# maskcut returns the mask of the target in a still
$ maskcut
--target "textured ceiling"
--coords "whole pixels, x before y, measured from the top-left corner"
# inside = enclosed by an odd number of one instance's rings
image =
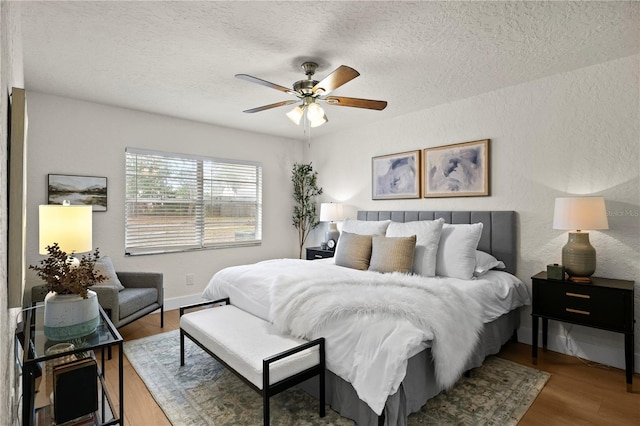
[[[234,78],[237,73],[249,74],[286,87],[305,77],[299,66],[307,58],[319,62],[317,81],[342,64],[356,68],[362,75],[331,93],[340,96],[387,100],[390,105],[382,112],[335,106],[325,107],[330,122],[311,131],[315,136],[331,133],[349,126],[381,120],[562,72],[638,53],[640,49],[640,3],[632,2],[170,2],[21,2],[23,45],[26,89],[290,138],[304,139],[303,131],[284,116],[292,106],[246,115],[242,110],[294,98],[290,95]]]

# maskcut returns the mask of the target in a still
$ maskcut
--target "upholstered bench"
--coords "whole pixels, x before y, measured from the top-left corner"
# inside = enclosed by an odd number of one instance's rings
[[[314,376],[319,375],[319,416],[325,417],[325,371],[324,338],[308,341],[280,334],[273,325],[230,304],[229,298],[219,300],[180,307],[180,365],[184,366],[184,340],[186,336],[233,372],[252,388],[263,396],[263,410],[264,426],[269,425],[269,398]],[[211,304],[213,307],[186,313],[186,310],[203,307]]]

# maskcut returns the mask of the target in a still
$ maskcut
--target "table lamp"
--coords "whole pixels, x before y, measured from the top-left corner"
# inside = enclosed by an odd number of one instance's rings
[[[61,205],[39,205],[39,254],[48,254],[46,247],[58,243],[61,250],[69,254],[87,252],[92,250],[92,206],[80,205],[71,205],[66,201]]]
[[[589,282],[589,278],[596,270],[596,251],[589,241],[589,235],[587,230],[601,230],[608,229],[608,222],[606,212],[604,197],[564,197],[555,199],[555,204],[553,224],[553,229],[568,230],[576,230],[569,233],[568,241],[562,250],[562,263],[567,273],[572,281]]]
[[[344,219],[343,208],[342,204],[338,203],[321,203],[320,212],[320,222],[329,222],[327,230],[325,234],[325,242],[333,241],[333,247],[328,248],[334,249],[340,235],[335,222]]]

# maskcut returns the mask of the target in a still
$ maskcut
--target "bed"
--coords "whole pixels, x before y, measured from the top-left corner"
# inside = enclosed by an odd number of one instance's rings
[[[410,414],[419,410],[432,397],[454,384],[465,371],[480,366],[486,356],[497,353],[505,342],[514,335],[519,326],[519,308],[530,303],[526,286],[514,276],[517,258],[516,212],[511,211],[359,211],[356,220],[345,222],[334,258],[311,261],[279,259],[223,269],[214,275],[202,296],[209,301],[229,296],[233,305],[275,324],[282,332],[310,339],[322,336],[327,339],[327,364],[326,401],[336,411],[360,425],[405,425]],[[381,234],[387,237],[370,236],[373,246],[366,266],[376,271],[367,271],[350,261],[360,259],[349,250],[365,240],[364,235]],[[398,272],[395,255],[410,244],[411,237],[416,251],[411,250],[413,275]],[[311,382],[300,385],[304,390],[317,397],[317,384]],[[493,259],[480,271],[480,255]],[[473,246],[473,275],[468,277],[471,247]],[[393,245],[393,256],[383,250]],[[391,270],[383,269],[395,262]]]

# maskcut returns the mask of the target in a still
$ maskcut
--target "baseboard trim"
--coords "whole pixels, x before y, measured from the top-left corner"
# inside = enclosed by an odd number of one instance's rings
[[[575,335],[570,335],[570,339],[574,348],[573,354],[565,344],[565,337],[549,330],[547,349],[557,352],[572,356],[578,355],[580,357],[595,362],[624,370],[625,366],[624,345],[620,344],[620,348],[616,348],[585,342],[575,338]],[[518,331],[518,342],[532,345],[532,329],[528,327],[520,327]],[[640,373],[640,354],[634,352],[634,369],[635,373]],[[542,336],[540,331],[538,338],[538,346],[542,347]]]
[[[166,311],[178,309],[179,307],[190,304],[201,302],[204,300],[200,293],[172,298],[164,298],[164,310]]]

